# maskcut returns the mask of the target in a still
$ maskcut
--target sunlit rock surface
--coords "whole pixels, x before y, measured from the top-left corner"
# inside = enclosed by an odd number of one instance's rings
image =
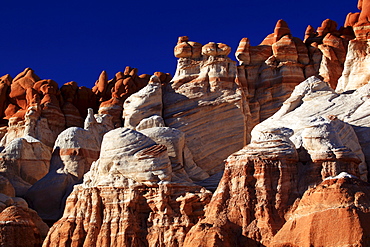
[[[218,41],[202,44],[192,41],[186,36],[179,37],[173,53],[178,60],[175,76],[161,72],[139,75],[137,69],[128,67],[116,73],[111,80],[104,70],[92,89],[78,86],[77,82],[68,82],[60,87],[54,80],[40,78],[30,67],[14,77],[7,75],[0,77],[0,194],[0,243],[9,246],[23,245],[40,246],[46,236],[43,246],[352,246],[368,246],[368,174],[370,158],[368,59],[369,0],[362,0],[357,4],[361,12],[348,14],[344,27],[327,18],[318,28],[308,26],[302,39],[293,36],[286,21],[278,20],[272,33],[254,47],[248,38],[242,38],[235,54],[238,64],[229,57],[232,47]],[[39,217],[53,227],[48,233]]]

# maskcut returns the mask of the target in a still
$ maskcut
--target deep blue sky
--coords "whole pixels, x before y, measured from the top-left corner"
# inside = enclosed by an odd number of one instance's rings
[[[220,1],[205,1],[201,0],[189,1],[144,1],[136,0],[106,1],[52,0],[45,1],[29,0],[9,0],[1,2],[1,15],[0,28],[2,35],[0,42],[0,75],[9,74],[13,77],[27,67],[31,67],[42,79],[53,79],[60,85],[72,80],[81,85],[92,87],[102,70],[107,70],[109,78],[127,66],[139,68],[139,73],[153,74],[157,70],[174,74],[176,66],[176,59],[173,55],[173,48],[176,44],[178,36],[188,35],[191,40],[205,44],[211,41],[226,43],[232,47],[231,58],[235,60],[234,53],[241,38],[248,37],[253,45],[258,45],[268,34],[272,33],[277,19],[285,19],[295,37],[303,38],[307,24],[317,27],[327,18],[337,21],[339,27],[343,25],[347,12],[357,12],[357,0],[333,0],[311,1],[290,0]]]

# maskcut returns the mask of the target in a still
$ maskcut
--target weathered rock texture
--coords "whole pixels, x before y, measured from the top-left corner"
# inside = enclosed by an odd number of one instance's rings
[[[89,173],[85,174],[84,183],[88,186],[109,186],[126,187],[131,181],[151,185],[161,182],[171,181],[172,177],[172,170],[166,146],[155,143],[152,139],[137,131],[122,127],[113,130],[104,135],[104,137],[101,148],[101,152],[98,160],[94,162]]]
[[[345,61],[343,74],[339,81],[337,91],[342,92],[349,90],[353,90],[358,88],[368,83],[370,74],[368,69],[369,59],[368,52],[369,54],[369,46],[368,41],[370,37],[370,11],[369,13],[370,5],[370,1],[366,0],[360,0],[358,3],[358,9],[362,12],[356,13],[348,13],[345,23],[345,27],[350,30],[354,30],[355,39],[350,41],[347,56]]]
[[[358,2],[361,13],[349,14],[345,26],[338,29],[338,24],[328,18],[316,29],[308,25],[303,40],[293,37],[286,22],[279,20],[273,32],[257,46],[251,46],[247,38],[242,39],[235,54],[240,66],[228,57],[231,49],[227,44],[211,42],[204,45],[191,41],[185,36],[179,38],[173,52],[178,61],[175,76],[159,72],[149,75],[138,75],[138,70],[128,67],[110,80],[104,70],[93,88],[78,87],[76,82],[65,83],[60,89],[55,81],[38,77],[30,68],[13,78],[8,75],[0,77],[0,193],[0,209],[8,214],[0,213],[0,244],[18,245],[19,228],[32,245],[41,245],[40,237],[45,235],[23,199],[13,197],[22,195],[46,222],[55,223],[44,241],[44,246],[346,246],[367,246],[370,238],[368,222],[368,173],[370,161],[369,76],[368,66],[370,1],[363,0]],[[211,192],[204,188],[215,191],[211,200]]]
[[[143,88],[149,81],[150,75],[137,75],[137,69],[126,67],[125,72],[118,72],[114,78],[108,81],[107,74],[103,71],[93,89],[78,86],[76,82],[70,82],[66,83],[59,89],[58,85],[55,81],[48,79],[41,79],[36,75],[32,69],[28,68],[18,75],[13,80],[9,75],[5,75],[0,78],[0,115],[4,118],[0,123],[3,126],[7,125],[8,119],[9,125],[5,139],[3,138],[1,145],[5,146],[12,140],[27,134],[39,139],[47,145],[52,147],[57,137],[65,128],[72,127],[83,127],[83,121],[87,115],[87,109],[92,108],[95,112],[100,108],[99,113],[112,115],[116,125],[121,127],[122,104],[127,97]],[[170,75],[159,72],[155,73],[160,76],[164,83],[170,81]]]
[[[287,128],[295,132],[291,138],[297,149],[303,149],[307,151],[312,161],[335,160],[342,160],[346,163],[358,164],[353,167],[358,169],[358,174],[362,179],[366,181],[368,168],[366,164],[369,160],[369,147],[367,137],[369,130],[368,120],[369,116],[365,109],[369,103],[367,96],[369,93],[369,85],[366,85],[351,93],[345,94],[337,94],[330,88],[328,84],[314,77],[311,77],[297,86],[289,99],[285,102],[281,109],[270,118],[257,126],[253,131],[257,137],[260,132],[273,126],[277,128]],[[330,174],[331,177],[337,174]],[[312,107],[314,105],[319,107]]]
[[[370,37],[369,26],[370,28],[370,2],[367,0],[359,0],[358,3],[358,9],[362,12],[354,13],[350,13],[348,14],[345,22],[345,26],[348,26],[353,28],[355,35],[357,40],[365,41],[369,39]]]
[[[10,142],[4,150],[0,152],[0,173],[8,179],[14,187],[17,196],[25,196],[27,190],[35,183],[48,173],[50,164],[51,152],[47,146],[38,140],[30,136],[28,136],[21,138],[17,138]]]
[[[196,168],[180,163],[188,160],[184,156],[184,134],[177,130],[166,127],[155,127],[142,130],[143,134],[128,128],[119,128],[109,131],[103,138],[99,159],[93,163],[90,171],[85,174],[83,184],[74,187],[74,191],[67,199],[64,215],[51,229],[45,241],[43,246],[58,246],[62,243],[68,242],[72,245],[99,246],[156,246],[160,245],[171,246],[181,246],[188,231],[203,215],[204,206],[209,202],[211,196],[210,192],[199,186],[194,185],[189,177],[199,177]],[[189,176],[186,171],[191,171]]]
[[[146,74],[141,75],[137,75],[137,69],[129,67],[126,67],[124,72],[117,72],[114,78],[108,81],[106,72],[104,70],[100,76],[92,90],[97,96],[100,103],[99,114],[108,114],[113,116],[114,127],[118,127],[122,126],[122,118],[123,104],[126,99],[132,94],[137,92],[148,84],[151,76]],[[155,75],[160,79],[162,83],[167,83],[171,78],[170,74],[165,74],[161,72],[156,72]]]
[[[320,76],[335,89],[339,78],[342,72],[345,60],[348,41],[352,36],[348,37],[344,35],[345,30],[337,30],[337,24],[333,21],[329,20],[325,20],[317,30],[310,26],[307,28],[305,40],[304,41],[291,35],[288,25],[285,21],[279,20],[276,25],[274,32],[266,37],[260,45],[256,46],[251,46],[248,38],[243,38],[240,43],[235,55],[241,65],[238,68],[238,82],[242,89],[246,98],[248,99],[251,117],[248,123],[249,130],[257,124],[271,116],[279,109],[282,104],[290,95],[296,85],[313,75]]]
[[[123,113],[124,123],[124,127],[135,129],[143,119],[156,115],[161,117],[163,108],[162,97],[162,87],[161,82],[157,76],[153,76],[150,80],[147,86],[138,92],[133,94],[127,98],[123,105],[124,109]]]
[[[68,198],[64,216],[51,228],[43,246],[58,246],[69,242],[71,246],[98,246],[102,247],[113,246],[182,246],[186,233],[204,214],[203,208],[209,201],[211,194],[200,187],[183,186],[174,184],[164,184],[160,185],[148,186],[139,185],[123,188],[103,187],[85,188],[76,185],[74,192]]]
[[[258,246],[259,242],[267,244],[285,222],[284,214],[298,196],[297,185],[297,164],[298,156],[293,144],[284,133],[275,133],[275,139],[265,140],[264,145],[260,145],[256,142],[237,152],[228,158],[223,176],[206,210],[205,217],[197,225],[193,227],[187,235],[184,246]]]
[[[30,187],[25,196],[31,207],[36,210],[43,220],[50,222],[58,220],[62,215],[67,197],[71,192],[75,184],[82,183],[83,175],[90,170],[91,163],[99,158],[100,148],[102,140],[102,136],[112,128],[111,116],[96,116],[97,120],[93,115],[91,108],[85,123],[85,129],[74,127],[68,128],[59,135],[55,143],[50,163],[50,168],[45,176]]]
[[[211,175],[223,170],[223,160],[231,153],[241,148],[248,140],[248,132],[247,127],[248,111],[245,100],[236,82],[237,69],[234,61],[227,57],[231,48],[222,43],[210,43],[201,47],[198,43],[188,41],[187,37],[180,37],[179,42],[175,48],[175,55],[179,58],[176,73],[170,84],[165,88],[163,99],[164,109],[163,117],[167,126],[178,129],[186,134],[187,144],[193,155],[195,163]]]
[[[369,66],[370,62],[369,49],[369,45],[370,45],[368,41],[362,41],[357,39],[355,40],[351,40],[348,47],[348,51],[346,59],[344,66],[344,70],[342,76],[340,77],[336,91],[341,92],[352,90],[356,89],[368,83],[370,79],[370,73]]]
[[[41,246],[42,243],[49,229],[48,227],[41,219],[34,210],[28,208],[27,203],[22,199],[18,197],[10,197],[0,193],[0,246],[21,246],[30,247]]]
[[[309,188],[317,185],[327,178],[338,175],[343,171],[359,177],[366,181],[368,168],[365,162],[368,153],[366,139],[369,129],[367,122],[368,115],[362,107],[366,107],[368,101],[365,95],[369,95],[369,83],[351,94],[338,94],[326,83],[312,76],[296,87],[291,96],[277,113],[254,128],[251,143],[228,158],[224,174],[216,191],[207,207],[204,219],[191,229],[186,238],[184,246],[255,246],[271,244],[275,234],[282,228],[286,221],[287,214],[294,203]],[[351,243],[352,239],[341,239],[343,245]],[[302,246],[298,244],[294,241],[292,246]],[[305,235],[308,239],[314,233]],[[309,240],[316,241],[313,236]]]
[[[304,247],[315,246],[370,246],[370,240],[369,238],[370,234],[369,222],[370,218],[370,200],[369,196],[370,190],[369,184],[362,181],[346,173],[341,173],[339,176],[326,179],[319,185],[306,191],[302,198],[295,203],[292,211],[287,214],[287,221],[281,229],[275,236],[270,246],[300,246]]]
[[[201,181],[208,178],[209,176],[207,173],[196,165],[193,159],[193,157],[189,149],[186,144],[185,135],[184,133],[176,129],[167,127],[154,127],[150,128],[139,131],[149,137],[157,143],[167,146],[168,155],[171,163],[172,170],[172,174],[175,178],[171,179],[174,181],[185,181],[189,182],[196,181]]]

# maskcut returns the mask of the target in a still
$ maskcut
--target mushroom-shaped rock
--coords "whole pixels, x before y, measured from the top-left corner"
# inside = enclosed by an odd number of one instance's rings
[[[231,49],[228,45],[221,43],[209,42],[209,43],[203,46],[202,49],[202,55],[209,56],[226,56],[230,53]]]
[[[202,49],[202,55],[211,56],[216,56],[217,54],[217,43],[213,42],[209,42],[209,43],[203,46]]]
[[[180,58],[198,58],[202,55],[201,54],[202,45],[199,43],[191,41],[188,40],[190,39],[186,36],[182,36],[178,38],[178,42],[174,49],[174,53],[175,57]]]

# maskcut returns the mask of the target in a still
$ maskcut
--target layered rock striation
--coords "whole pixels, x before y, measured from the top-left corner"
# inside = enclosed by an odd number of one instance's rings
[[[223,171],[223,160],[231,153],[241,148],[245,143],[249,141],[247,125],[249,113],[246,103],[236,81],[237,69],[235,62],[228,58],[230,47],[221,43],[210,43],[203,46],[198,43],[189,41],[187,37],[180,37],[174,53],[179,58],[176,73],[170,84],[165,88],[163,98],[164,110],[163,117],[167,126],[178,129],[186,134],[187,145],[193,154],[195,162],[210,175]],[[227,122],[228,127],[224,128]]]
[[[28,247],[41,246],[42,243],[47,234],[49,228],[41,219],[38,215],[37,212],[29,208],[25,200],[21,198],[6,194],[0,193],[0,242],[2,246],[23,246]]]
[[[7,75],[0,78],[0,137],[0,219],[0,243],[7,245],[20,245],[18,236],[24,233],[30,246],[39,246],[45,237],[44,246],[343,246],[368,246],[368,174],[370,158],[368,105],[370,92],[367,67],[368,53],[368,1],[359,1],[360,13],[349,14],[344,27],[339,28],[334,21],[327,19],[317,29],[308,26],[303,40],[293,37],[286,22],[279,20],[273,32],[257,46],[251,46],[247,38],[242,38],[235,55],[240,65],[228,58],[231,48],[227,44],[211,42],[204,45],[191,41],[186,36],[180,37],[173,51],[178,60],[175,76],[159,72],[152,75],[139,75],[137,69],[127,67],[109,80],[104,70],[92,89],[78,86],[76,82],[68,82],[61,87],[53,80],[39,78],[30,68],[13,78]],[[15,196],[22,196],[42,219],[52,226],[46,237],[47,228],[23,200]]]
[[[90,171],[85,175],[83,184],[74,187],[72,194],[68,197],[63,217],[53,225],[43,246],[58,246],[62,243],[69,242],[73,245],[102,246],[155,246],[159,245],[174,246],[182,246],[186,234],[204,213],[203,208],[210,201],[211,193],[203,188],[183,179],[179,179],[176,172],[172,173],[172,168],[166,145],[158,144],[146,135],[128,128],[118,128],[107,133],[104,137],[99,158],[92,166]],[[173,159],[180,158],[173,154]],[[61,235],[61,231],[67,233]]]
[[[370,244],[369,239],[369,207],[370,203],[369,192],[369,184],[364,182],[353,176],[344,172],[334,177],[329,177],[317,186],[306,191],[301,199],[297,200],[291,211],[287,215],[287,221],[284,225],[274,237],[270,246],[367,246]]]
[[[260,122],[273,115],[290,95],[294,88],[301,82],[313,75],[322,77],[324,81],[328,82],[334,90],[342,73],[347,51],[348,41],[354,37],[350,35],[344,35],[349,31],[346,29],[337,30],[337,25],[334,21],[327,19],[322,24],[317,30],[311,26],[307,28],[304,41],[292,36],[287,23],[282,20],[278,21],[273,33],[267,36],[259,46],[251,46],[248,38],[243,38],[240,43],[235,55],[240,64],[238,67],[238,81],[247,99],[251,115],[251,119],[248,125],[250,129]]]
[[[206,210],[205,218],[190,230],[185,241],[185,246],[257,246],[261,244],[269,246],[277,232],[284,226],[289,211],[302,196],[306,190],[319,184],[327,178],[336,176],[343,172],[347,172],[366,181],[368,168],[366,164],[366,144],[357,136],[367,135],[368,128],[365,123],[368,115],[358,106],[367,103],[367,98],[359,95],[368,95],[368,84],[351,94],[338,94],[326,83],[312,76],[296,87],[289,99],[285,101],[281,109],[271,117],[258,125],[253,129],[251,143],[228,158],[224,174]],[[363,121],[361,131],[354,126],[353,120],[359,121],[359,117]]]
[[[211,193],[202,191],[201,187],[193,187],[170,184],[161,184],[163,185],[148,186],[136,185],[125,188],[104,187],[84,188],[76,186],[74,192],[68,197],[64,216],[51,228],[43,246],[59,246],[67,242],[72,246],[157,246],[161,245],[168,246],[182,246],[185,236],[188,231],[204,213],[203,208],[209,201]]]

